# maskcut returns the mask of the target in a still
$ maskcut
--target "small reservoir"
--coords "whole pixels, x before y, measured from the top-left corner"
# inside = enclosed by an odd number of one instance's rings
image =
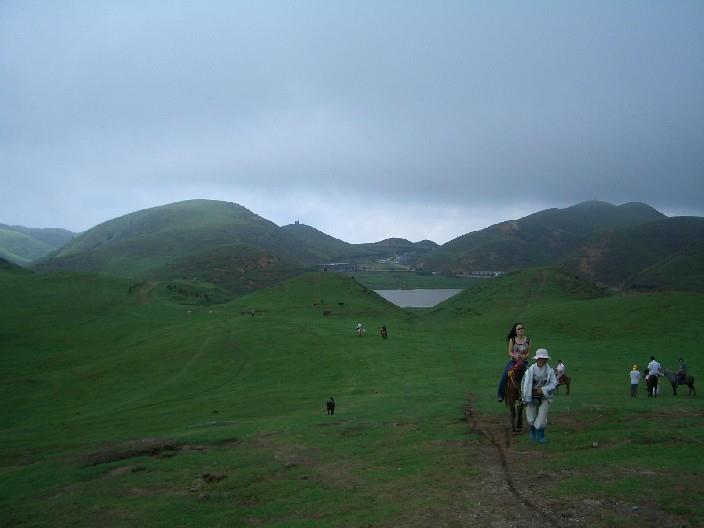
[[[402,308],[428,308],[433,307],[446,300],[463,291],[463,289],[400,289],[395,290],[373,290],[379,295],[390,302]]]

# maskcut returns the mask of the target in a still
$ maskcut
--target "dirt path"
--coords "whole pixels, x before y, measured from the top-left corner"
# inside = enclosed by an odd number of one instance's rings
[[[525,466],[519,462],[527,457],[540,456],[539,450],[542,446],[527,446],[511,433],[509,425],[508,410],[505,415],[483,415],[477,412],[470,396],[465,411],[470,433],[479,437],[480,442],[473,456],[479,464],[483,475],[473,498],[477,503],[476,520],[482,526],[500,527],[535,526],[557,527],[581,525],[579,517],[560,510],[559,505],[547,500],[542,494],[540,483],[546,484],[553,478],[548,474],[526,475],[516,468]]]
[[[576,471],[561,471],[551,463],[550,447],[526,442],[527,431],[517,436],[511,434],[508,410],[500,414],[484,414],[477,412],[471,394],[464,410],[470,435],[475,435],[480,441],[469,446],[470,462],[478,467],[481,475],[476,485],[466,497],[467,501],[475,503],[471,516],[476,526],[496,528],[508,528],[530,526],[540,526],[557,528],[597,526],[601,527],[612,526],[615,518],[620,526],[639,527],[671,526],[684,527],[691,526],[686,520],[667,513],[653,504],[642,504],[635,506],[613,497],[559,499],[545,494],[544,489],[554,488],[565,475],[576,476]],[[527,473],[525,463],[542,456],[544,464],[536,464],[544,469]]]

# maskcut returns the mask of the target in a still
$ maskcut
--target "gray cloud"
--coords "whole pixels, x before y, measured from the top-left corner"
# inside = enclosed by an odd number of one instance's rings
[[[0,5],[0,222],[85,229],[119,214],[180,199],[204,197],[235,201],[280,224],[298,219],[348,241],[359,242],[393,236],[440,241],[548,206],[565,206],[581,200],[644,201],[669,213],[704,214],[703,142],[704,44],[704,5],[699,2],[482,3],[385,2],[381,5],[337,2],[207,2],[173,5],[160,2],[5,2]]]

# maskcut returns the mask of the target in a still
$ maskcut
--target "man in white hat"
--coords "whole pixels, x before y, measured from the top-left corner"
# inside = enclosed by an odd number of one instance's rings
[[[526,415],[527,421],[530,426],[530,440],[542,443],[548,442],[545,436],[545,427],[547,423],[548,410],[558,383],[555,373],[546,362],[550,359],[548,351],[540,347],[533,359],[537,361],[528,368],[523,378],[521,390],[522,399],[526,407]]]

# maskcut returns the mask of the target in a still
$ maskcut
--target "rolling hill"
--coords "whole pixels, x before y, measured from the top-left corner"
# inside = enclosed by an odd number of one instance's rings
[[[63,246],[76,235],[68,230],[57,228],[29,228],[22,226],[0,224],[0,256],[19,265],[26,266]]]
[[[628,203],[619,206],[599,201],[584,202],[564,209],[547,209],[517,220],[506,221],[459,237],[441,246],[427,240],[415,243],[397,237],[372,243],[351,244],[328,235],[310,226],[298,223],[280,227],[237,204],[210,200],[190,200],[135,212],[101,224],[73,239],[59,250],[32,264],[37,271],[80,271],[104,273],[144,280],[174,280],[210,283],[236,294],[268,286],[324,263],[347,262],[364,266],[380,259],[389,259],[425,274],[463,275],[476,271],[509,271],[534,267],[560,266],[600,284],[621,288],[701,290],[702,261],[701,252],[693,248],[704,240],[704,219],[696,217],[669,218],[646,204]],[[27,235],[13,231],[6,235],[6,247],[16,247],[28,241]],[[49,249],[44,247],[35,251],[36,256]]]
[[[565,209],[551,209],[539,212],[517,220],[503,222],[482,230],[464,235],[445,244],[422,260],[420,264],[425,269],[452,274],[460,274],[480,270],[510,271],[538,266],[562,266],[600,284],[618,287],[639,285],[648,289],[690,289],[701,291],[700,278],[704,265],[700,252],[690,250],[690,246],[704,242],[704,219],[696,217],[668,217],[645,204],[629,203],[618,206],[603,202],[593,201],[581,203]],[[659,272],[638,276],[647,269],[670,261],[668,270],[677,265],[677,279],[672,281],[661,267]]]
[[[476,232],[469,233],[446,243],[423,260],[422,267],[434,270],[453,273],[481,270],[496,270],[505,271],[536,266],[556,265],[566,254],[576,249],[583,238],[595,231],[632,226],[665,218],[663,214],[644,204],[633,203],[616,206],[603,202],[594,201],[581,203],[565,209],[551,209],[539,212],[517,220],[506,221]]]
[[[189,200],[135,212],[103,223],[83,233],[49,258],[35,264],[34,268],[40,271],[56,271],[65,270],[103,273],[141,279],[188,279],[230,287],[238,293],[245,289],[256,288],[298,273],[317,258],[300,245],[298,240],[271,222],[234,203],[209,200]]]
[[[429,240],[424,240],[416,243],[400,238],[391,238],[372,243],[351,244],[330,236],[312,227],[300,223],[287,225],[281,228],[292,234],[300,241],[303,247],[320,258],[319,262],[349,261],[359,263],[366,263],[376,259],[400,257],[405,265],[414,266],[416,261],[423,256],[428,254],[438,248],[438,244]]]
[[[326,234],[319,230],[304,224],[296,223],[283,226],[281,229],[294,237],[300,243],[301,247],[310,253],[316,255],[319,263],[344,261],[359,257],[366,257],[367,253],[354,245],[338,239]]]
[[[601,283],[613,285],[638,284],[649,289],[665,288],[688,289],[697,285],[689,279],[704,274],[704,262],[701,251],[693,250],[704,242],[704,218],[696,217],[673,217],[631,227],[609,230],[594,234],[581,244],[574,252],[563,259],[564,265],[586,277]],[[672,273],[672,277],[668,277],[665,269]]]

